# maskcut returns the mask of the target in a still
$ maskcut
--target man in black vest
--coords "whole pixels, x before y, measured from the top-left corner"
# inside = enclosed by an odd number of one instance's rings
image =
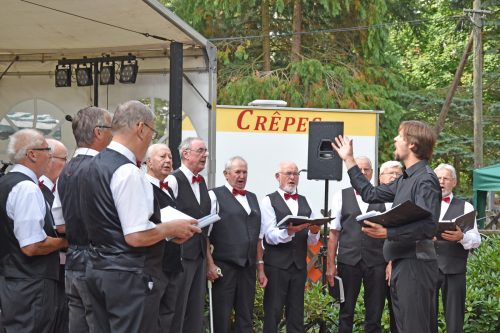
[[[435,294],[435,302],[431,317],[431,323],[434,333],[438,333],[438,319],[439,289],[441,291],[445,317],[447,333],[459,333],[463,332],[463,327],[465,311],[466,287],[466,267],[469,250],[480,246],[481,238],[475,221],[474,228],[463,233],[461,229],[457,226],[455,231],[446,231],[441,234],[442,240],[435,240],[435,245],[439,270],[439,277]],[[442,192],[442,196],[440,216],[439,221],[450,220],[466,213],[474,211],[473,207],[470,203],[455,197],[452,192],[457,183],[457,175],[454,167],[448,164],[441,164],[434,170],[438,178]]]
[[[67,246],[67,240],[56,235],[50,210],[38,185],[38,178],[45,173],[50,158],[51,150],[41,133],[32,129],[22,129],[11,136],[7,149],[10,160],[15,164],[11,171],[0,179],[0,274],[3,280],[0,286],[0,299],[3,328],[6,333],[29,332],[53,332],[55,327],[55,313],[57,306],[57,283],[59,276],[59,250]]]
[[[197,234],[181,246],[182,256],[182,271],[172,278],[173,287],[168,287],[176,291],[169,300],[175,304],[169,307],[176,309],[170,332],[198,333],[202,331],[204,303],[205,299],[207,238],[205,233],[209,230],[204,230],[202,234]],[[167,177],[167,181],[176,199],[177,209],[196,219],[203,217],[210,214],[211,209],[207,186],[203,177],[199,174],[205,167],[206,161],[209,153],[202,138],[190,137],[182,141],[179,147],[182,166]]]
[[[289,225],[287,229],[279,229],[276,224],[288,215],[315,217],[306,198],[296,192],[299,181],[298,169],[295,163],[290,161],[285,161],[280,164],[275,176],[279,184],[279,189],[265,197],[261,203],[262,221],[260,237],[264,240],[264,261],[265,273],[268,279],[264,294],[264,332],[269,333],[278,332],[278,327],[283,315],[283,309],[286,308],[286,329],[288,333],[304,332],[304,290],[307,277],[307,266],[306,261],[308,245],[316,244],[319,239],[320,226],[312,226],[308,224],[304,224],[297,226]]]
[[[165,180],[172,170],[172,157],[171,152],[168,146],[164,144],[153,144],[148,149],[145,156],[147,168],[147,172],[146,176],[153,186],[155,202],[155,214],[157,218],[161,217],[161,209],[170,206],[176,208],[176,203],[172,191]],[[182,270],[182,266],[180,252],[180,245],[168,240],[165,244],[165,251],[163,261],[163,271],[165,275],[167,286],[160,302],[160,326],[163,332],[168,332],[172,322],[175,311],[175,308],[171,308],[172,304],[169,299],[177,292],[170,281]]]
[[[111,115],[107,110],[96,107],[88,107],[78,111],[72,119],[72,128],[77,147],[72,159],[66,165],[59,176],[52,211],[58,231],[66,234],[69,245],[66,255],[65,276],[65,291],[68,299],[69,317],[69,333],[75,333],[96,332],[94,322],[89,293],[85,280],[85,269],[88,257],[88,238],[87,231],[82,218],[83,211],[80,204],[81,183],[87,180],[82,177],[82,171],[99,152],[106,148],[112,139],[111,124],[112,119]]]
[[[214,246],[213,254],[207,253],[207,278],[215,282],[213,286],[213,317],[215,333],[228,333],[230,326],[230,318],[233,307],[235,312],[234,332],[253,333],[253,309],[255,297],[257,250],[261,221],[261,215],[258,201],[254,193],[245,190],[248,169],[246,161],[242,157],[236,156],[229,159],[225,165],[224,174],[227,183],[208,192],[211,198],[213,213],[218,213],[222,220],[214,224],[209,234],[209,242]],[[218,268],[222,271],[223,276],[218,275]]]
[[[182,241],[191,237],[194,232],[202,232],[195,226],[196,220],[174,220],[167,223],[153,223],[150,219],[154,211],[154,199],[152,186],[138,167],[156,132],[154,128],[154,114],[148,107],[138,101],[129,101],[117,107],[112,120],[113,139],[107,148],[95,156],[84,170],[81,195],[83,220],[87,228],[90,245],[86,274],[97,331],[106,333],[131,332],[157,332],[159,328],[159,310],[160,300],[165,288],[165,284],[162,266],[165,238],[173,236]]]
[[[52,150],[52,154],[46,171],[39,179],[39,184],[45,199],[51,209],[54,201],[56,187],[56,183],[59,176],[67,161],[67,149],[63,143],[54,139],[45,139]],[[61,251],[59,254],[60,260],[58,287],[58,301],[56,313],[56,326],[54,332],[59,332],[64,333],[68,332],[68,301],[65,292],[65,286],[64,282],[65,272],[65,252]]]
[[[393,182],[375,187],[364,177],[354,161],[352,138],[338,136],[332,146],[344,161],[353,186],[361,195],[363,201],[371,203],[393,202],[393,207],[408,200],[431,213],[429,217],[396,227],[386,228],[378,224],[366,221],[362,231],[371,237],[386,239],[383,250],[386,261],[392,260],[392,272],[390,284],[393,308],[399,333],[431,333],[430,315],[438,273],[435,249],[432,239],[437,229],[441,197],[441,191],[438,180],[434,172],[428,165],[428,161],[431,157],[437,136],[427,124],[417,121],[405,121],[400,124],[395,140],[395,159],[403,162],[406,168],[402,176]]]
[[[361,231],[361,224],[356,221],[356,217],[369,211],[385,211],[385,204],[371,204],[365,203],[353,188],[349,187],[338,192],[333,196],[332,211],[332,217],[336,218],[331,222],[328,246],[328,264],[326,276],[329,284],[334,286],[334,277],[336,269],[343,282],[345,301],[340,304],[340,318],[339,333],[352,333],[355,307],[362,282],[364,287],[364,297],[365,313],[364,332],[369,333],[381,333],[380,323],[385,302],[385,297],[388,289],[385,280],[385,271],[386,263],[382,251],[384,240],[370,237]],[[367,157],[361,156],[354,159],[357,165],[368,181],[372,180],[373,170],[371,162]],[[337,258],[337,266],[335,269],[335,258]]]
[[[379,180],[380,184],[388,184],[394,181],[402,175],[402,164],[398,161],[386,161],[380,166],[379,171]],[[386,299],[387,297],[390,322],[390,333],[398,333],[397,326],[395,321],[394,312],[392,306],[392,301],[390,297],[390,288],[387,288]],[[390,286],[390,279],[392,271],[392,262],[388,261],[386,268],[386,275],[387,285]],[[392,202],[384,204],[387,211],[392,208]]]

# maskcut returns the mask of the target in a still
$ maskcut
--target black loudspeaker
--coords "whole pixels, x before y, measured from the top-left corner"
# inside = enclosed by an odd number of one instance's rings
[[[344,127],[344,122],[320,122],[314,121],[309,123],[308,161],[307,174],[307,179],[322,180],[342,180],[342,161],[335,150],[332,148],[331,144],[335,137],[339,135],[343,135]]]

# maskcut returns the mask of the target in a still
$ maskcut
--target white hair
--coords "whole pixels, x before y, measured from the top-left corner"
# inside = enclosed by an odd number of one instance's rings
[[[455,179],[457,178],[456,174],[456,170],[452,165],[444,163],[440,164],[434,169],[434,172],[436,172],[439,170],[445,170],[449,171],[453,179]]]
[[[397,161],[386,161],[380,166],[380,170],[379,175],[381,175],[383,174],[385,170],[392,168],[398,167],[398,168],[402,169],[402,165],[401,162]]]
[[[244,162],[246,166],[247,164],[247,163],[245,159],[240,156],[234,156],[227,160],[227,162],[225,164],[224,170],[226,171],[230,171],[232,169],[233,163],[234,161],[238,160]]]

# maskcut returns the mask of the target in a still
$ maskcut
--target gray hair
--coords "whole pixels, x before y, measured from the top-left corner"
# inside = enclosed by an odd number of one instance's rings
[[[226,171],[230,171],[232,167],[234,161],[238,160],[244,162],[246,166],[247,165],[248,165],[247,161],[243,158],[240,156],[234,156],[227,160],[227,162],[225,164],[224,170]]]
[[[456,173],[456,169],[451,165],[450,164],[442,163],[443,164],[439,164],[434,170],[435,172],[439,170],[445,170],[449,171],[453,179],[457,179]]]
[[[357,162],[359,160],[363,160],[367,161],[371,169],[373,169],[371,160],[366,156],[358,156],[353,159]]]
[[[188,137],[181,142],[178,148],[180,155],[181,160],[183,160],[183,152],[190,149],[193,141],[204,141],[202,138],[198,137]]]
[[[45,141],[43,134],[39,131],[34,129],[23,129],[16,132],[10,136],[8,145],[7,149],[7,153],[9,158],[12,163],[17,163],[25,157],[28,150],[36,147],[40,147]]]
[[[106,118],[108,115],[111,119],[111,113],[105,109],[93,106],[80,109],[74,118],[73,116],[72,125],[73,134],[75,138],[77,146],[79,147],[92,144],[94,140],[94,129],[99,126],[103,126],[108,125],[106,122]]]
[[[381,175],[383,174],[385,170],[396,167],[400,168],[402,171],[402,164],[398,161],[385,161],[380,167],[379,175]]]
[[[145,161],[147,161],[151,159],[151,157],[158,148],[166,148],[170,150],[168,146],[165,144],[160,143],[156,143],[149,146],[145,155]]]
[[[124,103],[118,106],[114,114],[112,122],[112,128],[113,132],[121,130],[125,128],[133,128],[137,123],[142,122],[146,123],[153,122],[155,118],[154,114],[149,107],[140,102],[135,100],[131,100]]]

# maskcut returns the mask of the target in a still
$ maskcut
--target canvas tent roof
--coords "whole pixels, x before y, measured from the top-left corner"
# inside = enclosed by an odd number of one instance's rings
[[[120,103],[126,100],[150,97],[157,97],[169,100],[169,53],[171,42],[183,43],[183,108],[189,117],[198,135],[211,142],[211,126],[216,123],[209,105],[215,105],[216,68],[215,47],[201,35],[156,0],[5,0],[1,2],[0,21],[0,119],[5,120],[5,114],[13,112],[29,112],[50,113],[61,122],[63,141],[72,139],[69,123],[63,121],[65,114],[75,114],[78,109],[93,104],[93,91],[87,87],[76,87],[76,83],[66,88],[55,88],[54,72],[58,59],[75,59],[133,54],[138,58],[139,72],[136,83],[132,85],[118,84],[99,87],[99,106],[113,110]],[[33,105],[34,111],[25,109],[27,104]],[[0,152],[4,151],[4,144],[0,143]],[[213,152],[215,147],[209,147]]]
[[[487,192],[492,191],[500,191],[500,164],[493,165],[477,169],[473,171],[473,182],[474,200],[475,206],[478,212],[478,219],[484,218],[485,214],[486,204],[486,196]]]

